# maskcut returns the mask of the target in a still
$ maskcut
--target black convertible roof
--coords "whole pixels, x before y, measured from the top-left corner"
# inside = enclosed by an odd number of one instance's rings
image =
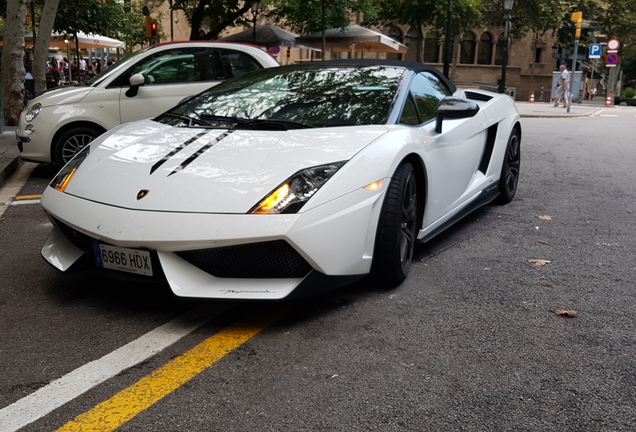
[[[362,66],[366,67],[371,66],[380,66],[399,67],[415,72],[413,73],[430,72],[436,76],[446,84],[453,94],[456,90],[456,86],[449,80],[436,68],[423,63],[412,61],[391,60],[381,59],[337,59],[335,60],[329,60],[304,63],[304,65],[312,66],[317,65],[331,65],[354,66]]]

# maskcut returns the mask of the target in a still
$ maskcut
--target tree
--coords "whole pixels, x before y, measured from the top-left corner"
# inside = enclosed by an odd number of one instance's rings
[[[48,57],[49,43],[57,12],[58,7],[60,0],[46,0],[43,7],[39,22],[39,30],[36,36],[34,45],[32,74],[35,80],[35,94],[38,95],[46,90],[46,76],[47,72],[46,67]],[[35,16],[31,19],[35,22]]]
[[[171,9],[184,11],[191,26],[190,40],[205,40],[216,39],[225,28],[245,22],[245,20],[241,20],[244,14],[251,9],[251,3],[246,1],[238,0],[175,0]],[[205,25],[210,29],[206,32],[204,28]]]
[[[23,108],[24,94],[24,78],[25,74],[24,61],[24,55],[25,43],[24,38],[25,26],[25,22],[27,14],[27,0],[8,0],[6,12],[6,25],[4,31],[4,45],[1,64],[1,86],[5,123],[10,126],[15,126],[18,122],[20,114]]]
[[[379,9],[375,0],[290,0],[267,0],[265,4],[269,6],[270,12],[266,15],[279,23],[283,22],[293,30],[301,34],[312,33],[333,28],[345,28],[351,24],[351,14],[363,14],[366,21],[372,21],[376,19]]]

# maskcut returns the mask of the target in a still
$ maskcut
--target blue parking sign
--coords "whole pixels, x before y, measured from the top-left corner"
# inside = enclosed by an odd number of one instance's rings
[[[599,44],[590,44],[589,51],[589,58],[592,59],[596,58],[600,58],[602,53],[602,44],[598,43]]]

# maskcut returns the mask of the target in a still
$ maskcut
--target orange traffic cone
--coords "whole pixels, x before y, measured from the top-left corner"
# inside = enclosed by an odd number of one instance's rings
[[[611,107],[611,96],[612,95],[608,94],[606,101],[605,107]]]
[[[534,91],[531,92],[530,103],[532,103],[530,104],[535,103],[535,98]]]

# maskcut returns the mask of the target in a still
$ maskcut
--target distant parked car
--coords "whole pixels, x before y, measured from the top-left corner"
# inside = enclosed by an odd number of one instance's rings
[[[264,51],[254,46],[220,42],[198,41],[169,43],[151,46],[117,62],[83,86],[66,87],[49,91],[30,101],[21,115],[17,132],[18,144],[23,159],[32,161],[49,162],[62,166],[80,150],[98,136],[115,126],[132,121],[153,117],[171,108],[187,97],[198,93],[225,80],[254,70],[278,66],[277,61]]]

